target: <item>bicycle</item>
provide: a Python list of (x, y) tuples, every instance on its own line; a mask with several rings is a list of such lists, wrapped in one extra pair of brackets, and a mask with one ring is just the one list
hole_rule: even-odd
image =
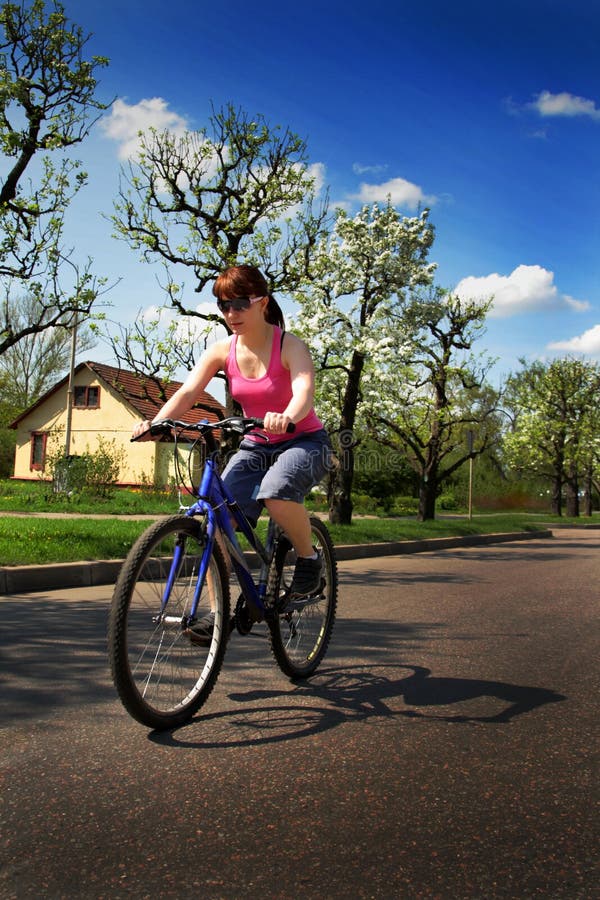
[[(328, 648), (336, 615), (338, 580), (334, 549), (327, 527), (318, 518), (310, 517), (313, 544), (323, 556), (322, 586), (314, 596), (291, 601), (288, 596), (296, 555), (284, 532), (269, 518), (264, 545), (225, 485), (220, 475), (221, 453), (215, 432), (245, 434), (264, 425), (261, 419), (233, 416), (212, 424), (205, 421), (194, 424), (168, 419), (152, 424), (151, 433), (173, 435), (176, 478), (195, 499), (188, 508), (180, 502), (180, 512), (155, 522), (137, 539), (124, 562), (114, 589), (109, 618), (108, 643), (113, 681), (126, 711), (140, 723), (161, 731), (187, 723), (209, 697), (220, 673), (230, 633), (248, 634), (255, 623), (267, 622), (271, 651), (282, 672), (293, 680), (307, 678), (315, 672)], [(192, 629), (208, 613), (215, 613), (212, 635), (199, 639)], [(257, 581), (255, 577), (235, 531), (244, 537), (261, 564)], [(231, 613), (229, 569), (223, 544), (240, 586), (240, 595)], [(198, 433), (192, 440), (187, 473), (184, 479), (178, 449), (181, 442)], [(193, 477), (192, 462), (200, 444), (205, 452), (200, 477)]]

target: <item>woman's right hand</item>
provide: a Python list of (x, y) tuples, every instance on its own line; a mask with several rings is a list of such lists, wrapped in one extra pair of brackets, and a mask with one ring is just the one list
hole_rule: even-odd
[(132, 433), (132, 440), (144, 441), (152, 439), (152, 436), (150, 432), (150, 420), (145, 420), (137, 423), (133, 428)]

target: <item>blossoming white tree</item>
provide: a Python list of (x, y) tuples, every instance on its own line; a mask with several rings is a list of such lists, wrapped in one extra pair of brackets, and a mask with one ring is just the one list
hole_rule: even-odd
[(330, 483), (330, 520), (349, 524), (352, 514), (351, 494), (354, 470), (354, 449), (360, 437), (361, 425), (356, 419), (362, 398), (362, 384), (367, 370), (370, 378), (377, 378), (378, 360), (389, 360), (391, 354), (401, 361), (400, 347), (405, 339), (401, 326), (401, 312), (413, 290), (431, 282), (435, 266), (426, 260), (435, 235), (426, 211), (415, 217), (403, 218), (389, 202), (385, 205), (364, 206), (354, 217), (339, 209), (331, 233), (317, 243), (309, 264), (310, 286), (296, 296), (302, 312), (295, 327), (311, 347), (318, 375), (317, 407), (331, 433), (340, 463)]
[(488, 450), (500, 438), (499, 395), (485, 380), (492, 361), (472, 352), (473, 344), (483, 330), (485, 317), (491, 301), (463, 300), (437, 287), (422, 296), (414, 295), (409, 306), (403, 310), (400, 321), (409, 338), (400, 358), (388, 349), (385, 355), (380, 354), (376, 376), (365, 384), (364, 410), (375, 440), (403, 454), (419, 478), (419, 520), (435, 518), (435, 504), (440, 484), (468, 460)]

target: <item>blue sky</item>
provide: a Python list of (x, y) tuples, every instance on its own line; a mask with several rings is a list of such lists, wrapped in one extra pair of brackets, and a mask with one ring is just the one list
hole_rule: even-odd
[(140, 262), (125, 245), (112, 239), (106, 218), (118, 189), (119, 171), (140, 127), (200, 128), (206, 123), (211, 104), (234, 103), (306, 138), (311, 163), (319, 167), (332, 199), (356, 211), (362, 203), (391, 197), (402, 214), (415, 214), (415, 204), (430, 205), (437, 236), (430, 258), (438, 263), (437, 284), (474, 296), (496, 295), (495, 305), (478, 348), (500, 359), (495, 370), (499, 378), (518, 367), (518, 360), (576, 353), (600, 360), (600, 104), (600, 3), (596, 0), (504, 0), (497, 2), (374, 0), (306, 0), (302, 3), (180, 0), (66, 0), (66, 13), (92, 35), (88, 51), (110, 57), (110, 66), (101, 73), (100, 97), (118, 100), (79, 151), (91, 178), (73, 208), (71, 220), (78, 256), (93, 256), (97, 271), (121, 282), (105, 297), (113, 305), (110, 316), (124, 323), (164, 299), (156, 281), (159, 269)]

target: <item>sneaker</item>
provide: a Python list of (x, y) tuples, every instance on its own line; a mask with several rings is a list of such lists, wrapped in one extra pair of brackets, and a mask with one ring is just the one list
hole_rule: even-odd
[(204, 646), (210, 645), (213, 635), (215, 620), (215, 613), (211, 612), (201, 618), (191, 627), (186, 630), (186, 634), (190, 639), (191, 643)]
[(321, 553), (317, 551), (317, 558), (313, 559), (301, 557), (298, 557), (291, 585), (286, 599), (291, 600), (302, 598), (310, 597), (318, 593), (322, 589), (323, 581), (322, 573), (323, 571), (323, 558)]

